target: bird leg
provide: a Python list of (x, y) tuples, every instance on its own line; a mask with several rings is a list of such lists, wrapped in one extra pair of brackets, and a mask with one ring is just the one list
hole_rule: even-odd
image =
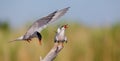
[(63, 43), (65, 42), (62, 42), (58, 41), (58, 46), (61, 45), (63, 46), (61, 47), (64, 47)]
[(27, 39), (27, 42), (30, 43), (31, 39)]

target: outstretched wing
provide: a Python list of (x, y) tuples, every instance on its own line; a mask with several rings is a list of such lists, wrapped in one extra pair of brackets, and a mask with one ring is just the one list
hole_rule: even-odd
[(62, 16), (68, 11), (70, 7), (68, 7), (57, 11), (52, 18), (49, 23), (54, 21), (58, 19)]
[(37, 21), (33, 23), (33, 24), (26, 33), (25, 36), (28, 37), (26, 36), (30, 37), (30, 35), (33, 35), (35, 31), (36, 33), (36, 31), (41, 32), (45, 27), (46, 29), (47, 24), (48, 24), (56, 20), (62, 16), (68, 11), (69, 7), (63, 9), (56, 11), (55, 11), (47, 16), (37, 20)]

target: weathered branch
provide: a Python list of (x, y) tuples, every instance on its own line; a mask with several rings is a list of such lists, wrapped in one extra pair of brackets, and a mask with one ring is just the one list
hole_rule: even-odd
[(67, 25), (62, 25), (62, 26), (58, 28), (55, 36), (54, 42), (55, 42), (53, 47), (47, 55), (46, 55), (44, 59), (43, 60), (40, 56), (40, 61), (53, 61), (58, 54), (63, 48), (63, 43), (66, 42), (67, 42), (67, 37), (65, 35), (65, 29), (68, 28)]
[(63, 45), (62, 44), (54, 43), (54, 46), (53, 47), (45, 57), (43, 60), (40, 56), (40, 61), (53, 61), (59, 52), (63, 49)]

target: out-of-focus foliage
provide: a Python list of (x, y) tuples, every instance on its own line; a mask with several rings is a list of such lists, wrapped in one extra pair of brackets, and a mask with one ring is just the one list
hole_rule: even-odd
[[(66, 30), (66, 34), (68, 38), (68, 43), (66, 43), (64, 44), (64, 48), (59, 54), (56, 58), (55, 61), (120, 61), (120, 23), (116, 23), (110, 27), (100, 27), (96, 28), (88, 27), (84, 25), (82, 25), (75, 23), (66, 23), (69, 24), (69, 28)], [(39, 61), (39, 57), (41, 56), (44, 57), (52, 47), (54, 42), (53, 42), (55, 34), (56, 28), (57, 30), (57, 25), (52, 26), (52, 25), (47, 27), (43, 32), (42, 30), (42, 34), (43, 38), (42, 41), (42, 45), (40, 46), (37, 39), (32, 39), (34, 40), (30, 42), (32, 43), (28, 43), (24, 41), (18, 42), (8, 43), (8, 41), (14, 40), (16, 38), (20, 36), (26, 32), (27, 28), (18, 29), (10, 32), (11, 33), (2, 33), (5, 31), (2, 31), (4, 28), (5, 27), (5, 30), (9, 29), (9, 25), (5, 23), (5, 25), (0, 26), (1, 29), (0, 30), (1, 32), (0, 33), (0, 61)]]
[(0, 30), (5, 31), (9, 31), (10, 29), (9, 30), (10, 26), (9, 22), (5, 21), (0, 21)]

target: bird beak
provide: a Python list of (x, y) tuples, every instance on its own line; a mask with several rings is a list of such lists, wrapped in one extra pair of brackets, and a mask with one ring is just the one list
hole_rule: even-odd
[(67, 27), (68, 29), (68, 24), (64, 25), (65, 30)]

